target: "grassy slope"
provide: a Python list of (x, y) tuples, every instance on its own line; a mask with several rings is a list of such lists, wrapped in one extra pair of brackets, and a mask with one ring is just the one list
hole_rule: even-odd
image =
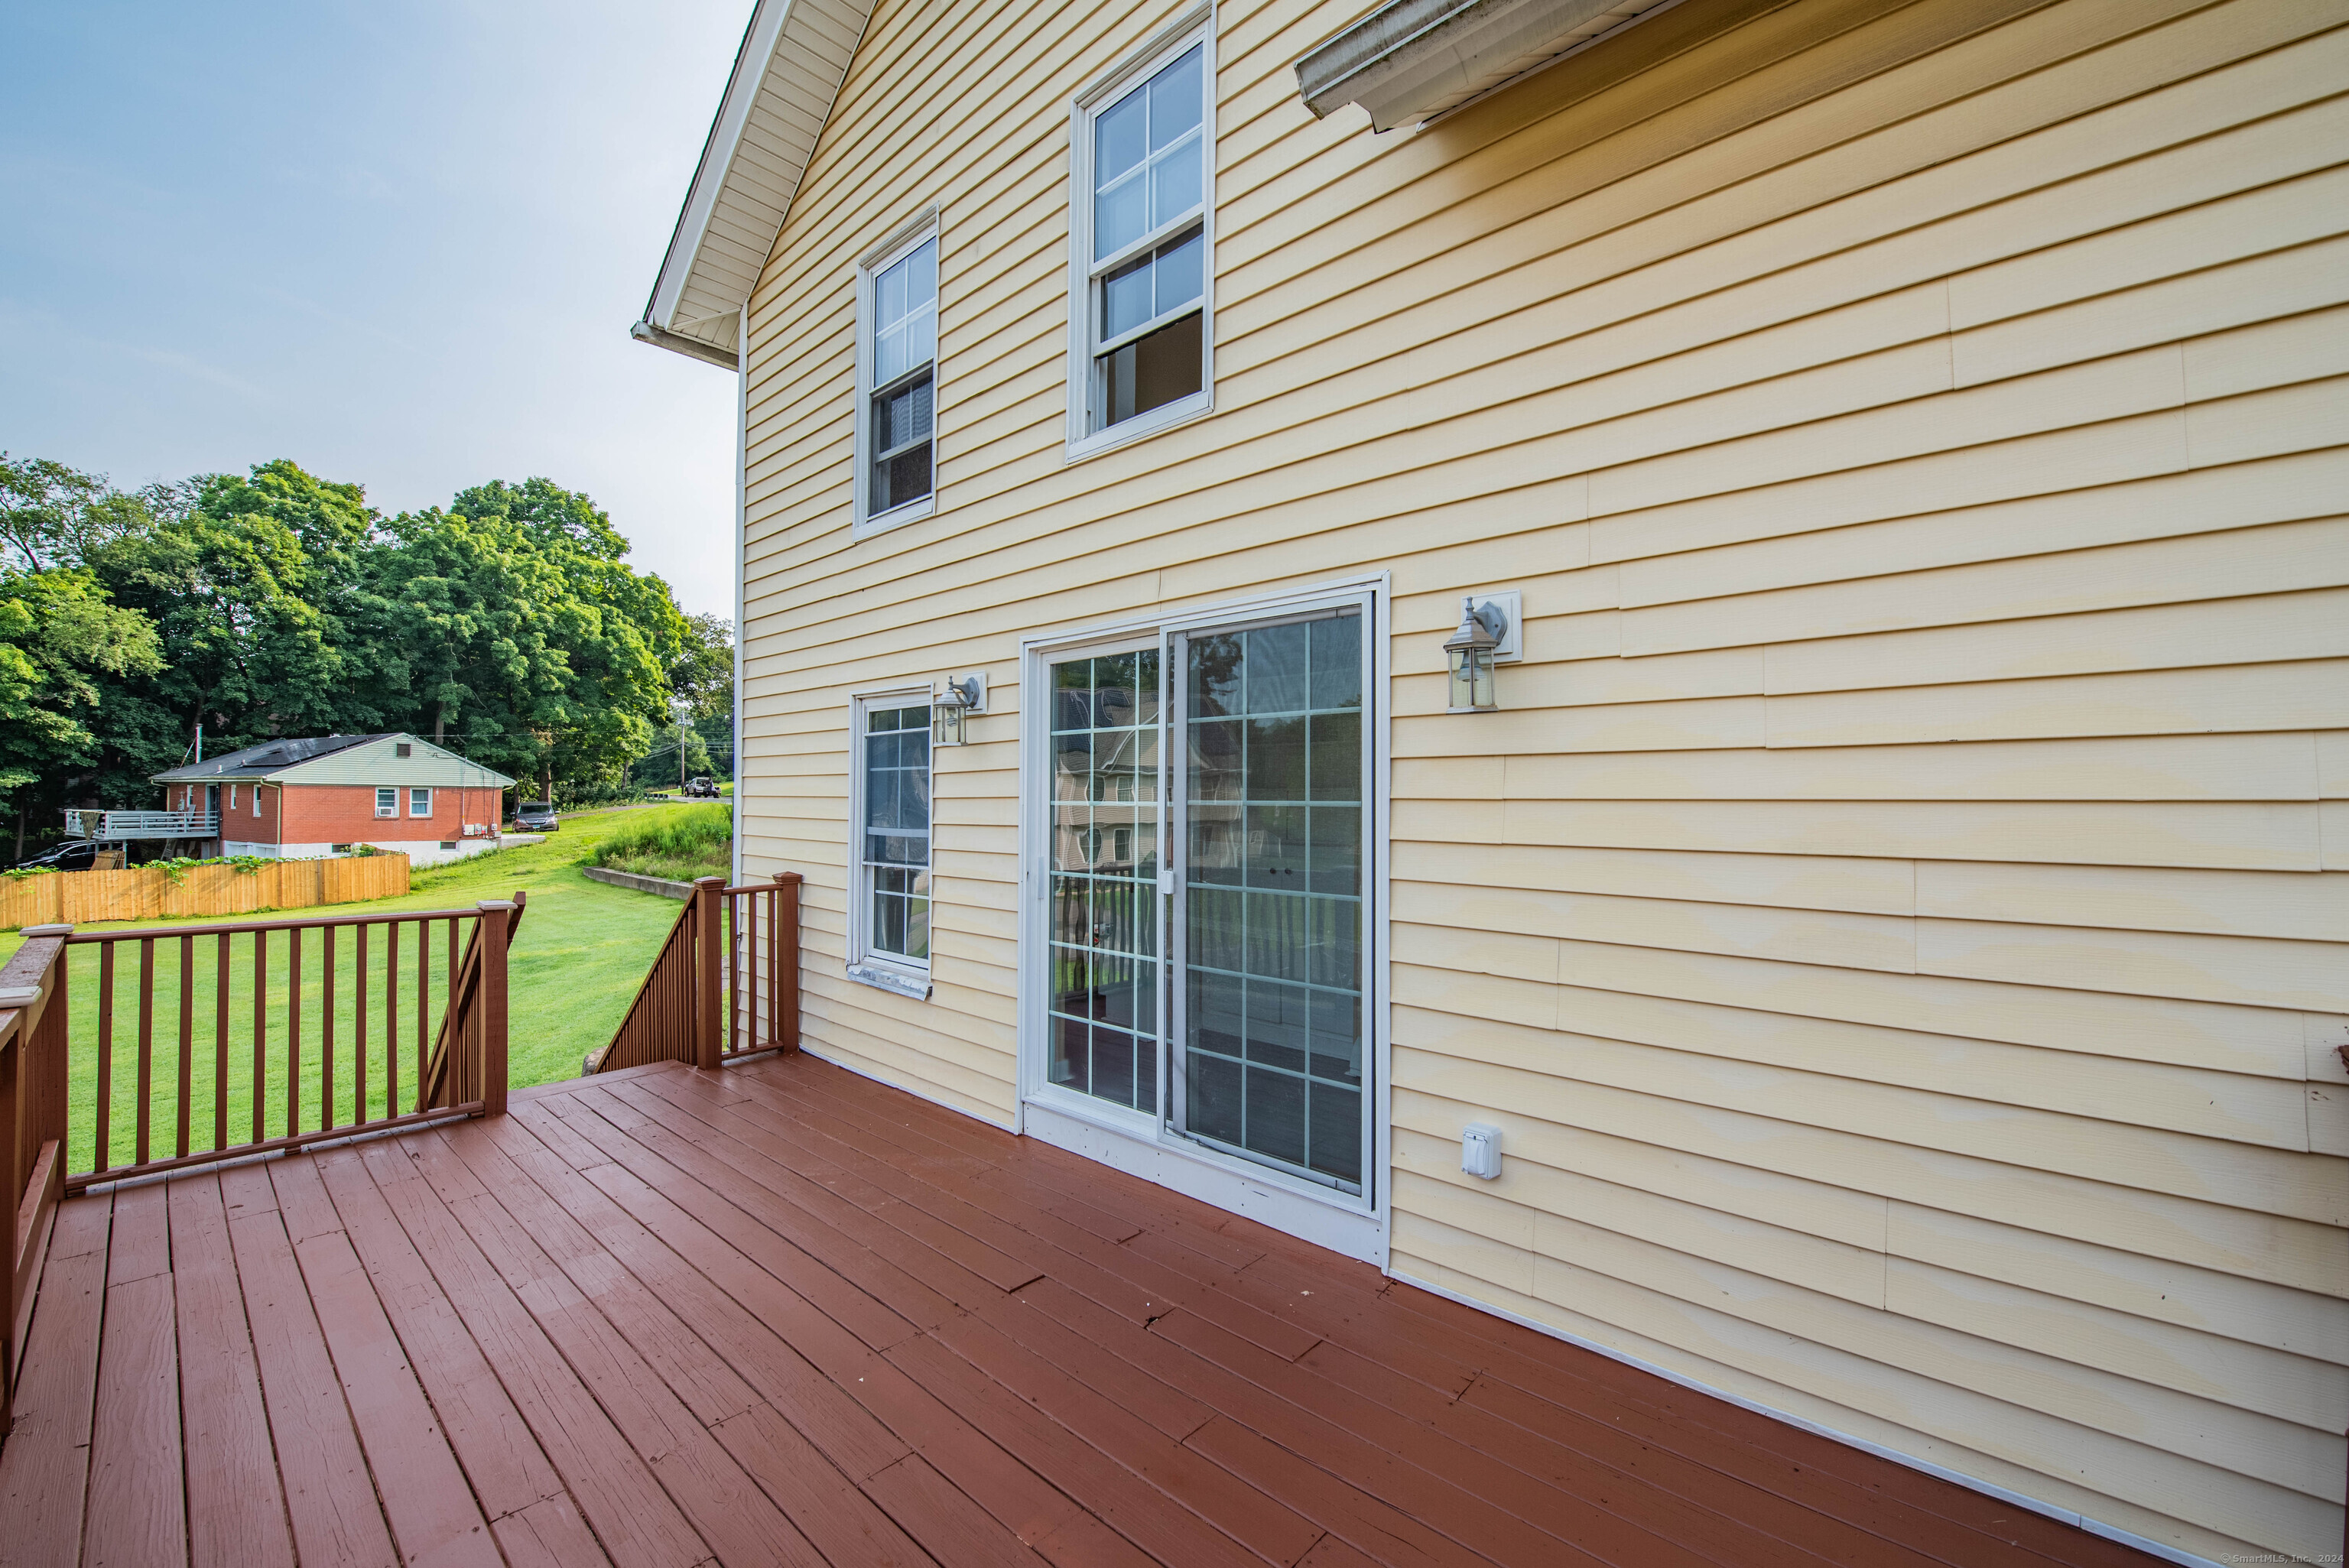
[(732, 814), (730, 805), (706, 802), (667, 810), (641, 813), (635, 820), (605, 836), (593, 855), (594, 863), (605, 868), (671, 881), (690, 881), (705, 875), (727, 875), (730, 868)]
[[(479, 901), (528, 891), (527, 907), (511, 954), (510, 1083), (519, 1087), (577, 1075), (583, 1055), (607, 1042), (681, 907), (674, 901), (589, 882), (577, 867), (601, 839), (624, 827), (678, 807), (571, 816), (548, 841), (415, 873), (409, 895), (288, 913), (330, 915), (470, 908)], [(89, 1169), (97, 1056), (95, 949), (75, 949), (72, 1124), (78, 1134), (70, 1169)], [(171, 1153), (175, 1100), (179, 943), (157, 942), (156, 1071), (150, 1097), (155, 1155)], [(111, 1138), (116, 1163), (128, 1159), (135, 1117), (136, 946), (118, 948)], [(251, 1018), (247, 938), (233, 948), (229, 1104), (231, 1141), (250, 1137)], [(197, 1108), (192, 1149), (210, 1145), (213, 944), (199, 938), (191, 1068)], [(265, 1131), (284, 1131), (285, 960), (281, 936), (272, 958)], [(322, 954), (316, 934), (306, 944), (303, 1128), (319, 1125), (316, 1051)], [(351, 1115), (348, 1058), (354, 981), (350, 937), (343, 936), (337, 954), (338, 1123)], [(403, 997), (413, 995), (406, 976), (413, 964), (413, 926), (403, 930)], [(0, 961), (22, 945), (19, 934), (0, 934)], [(379, 1006), (381, 951), (378, 936), (371, 991)], [(382, 1084), (376, 1078), (368, 1096), (373, 1112), (382, 1113)], [(140, 923), (140, 930), (210, 923), (200, 920)], [(412, 1068), (402, 1065), (402, 1100), (409, 1093)], [(414, 1042), (403, 1038), (403, 1064), (413, 1062)], [(82, 930), (125, 929), (132, 923), (108, 923)], [(435, 1008), (446, 987), (436, 973)], [(370, 1050), (380, 1058), (379, 1026)]]

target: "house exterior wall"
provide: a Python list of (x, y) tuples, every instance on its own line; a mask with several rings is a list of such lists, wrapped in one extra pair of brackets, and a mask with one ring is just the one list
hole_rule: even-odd
[[(1797, 1418), (2191, 1554), (2339, 1552), (2349, 1394), (2349, 7), (2336, 0), (1695, 0), (1426, 130), (1372, 139), (1354, 109), (1317, 123), (1297, 100), (1293, 62), (1361, 11), (1357, 0), (1228, 0), (1217, 9), (1214, 415), (1080, 463), (1064, 461), (1069, 101), (1182, 13), (1170, 5), (878, 5), (750, 308), (740, 812), (746, 873), (808, 873), (804, 1035), (812, 1049), (1000, 1124), (1018, 1120), (1020, 655), (1023, 636), (1367, 573), (1391, 573), (1392, 1270)], [(917, 1001), (843, 976), (850, 691), (986, 670), (990, 710), (936, 759), (933, 989)], [(937, 513), (852, 542), (854, 259), (935, 201), (941, 207)], [(1502, 670), (1500, 714), (1446, 715), (1440, 647), (1467, 590), (1523, 589), (1526, 659)], [(1503, 1127), (1504, 1175), (1484, 1183), (1457, 1171), (1462, 1125)]]

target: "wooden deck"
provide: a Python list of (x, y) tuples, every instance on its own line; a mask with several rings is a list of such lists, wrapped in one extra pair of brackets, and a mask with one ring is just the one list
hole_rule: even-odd
[(32, 1329), (16, 1429), (0, 1454), (0, 1560), (11, 1564), (549, 1563), (641, 1565), (1306, 1564), (1676, 1565), (2147, 1563), (2150, 1560), (2071, 1528), (1719, 1402), (1380, 1276), (1375, 1271), (804, 1057), (773, 1057), (704, 1073), (666, 1064), (515, 1095), (512, 1114), (68, 1201), (63, 1207)]

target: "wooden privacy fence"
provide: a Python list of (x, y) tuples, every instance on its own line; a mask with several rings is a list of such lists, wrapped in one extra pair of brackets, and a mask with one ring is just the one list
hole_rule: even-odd
[(270, 861), (254, 869), (224, 864), (182, 868), (177, 877), (159, 867), (0, 877), (0, 928), (242, 913), (375, 900), (405, 894), (410, 890), (410, 861), (406, 853), (388, 852), (366, 857)]
[(781, 872), (768, 882), (729, 887), (719, 877), (698, 878), (613, 1040), (583, 1065), (589, 1074), (673, 1059), (711, 1068), (727, 1059), (771, 1050), (795, 1050), (799, 1044), (800, 872)]

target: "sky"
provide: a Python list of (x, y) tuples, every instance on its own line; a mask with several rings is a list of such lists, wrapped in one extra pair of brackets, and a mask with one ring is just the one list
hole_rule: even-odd
[(540, 475), (594, 497), (635, 545), (632, 564), (667, 578), (686, 610), (731, 615), (735, 378), (722, 369), (631, 341), (749, 15), (750, 0), (395, 0), (395, 4), (0, 0), (0, 449), (105, 473), (123, 488), (287, 458), (328, 480), (357, 482), (385, 512), (445, 504), (466, 485)]

